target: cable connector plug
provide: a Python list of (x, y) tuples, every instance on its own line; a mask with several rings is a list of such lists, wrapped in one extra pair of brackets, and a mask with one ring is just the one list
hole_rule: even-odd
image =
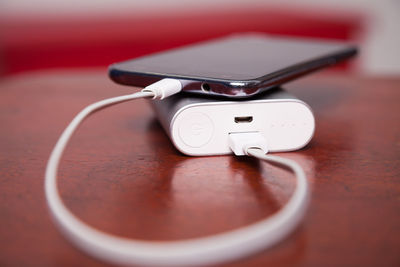
[(143, 89), (142, 88), (142, 92), (150, 92), (154, 94), (154, 95), (153, 99), (160, 98), (158, 99), (163, 99), (170, 96), (180, 92), (181, 91), (183, 86), (182, 85), (180, 81), (176, 79), (166, 78), (165, 78), (148, 86)]
[(264, 154), (268, 153), (268, 148), (267, 143), (264, 137), (258, 132), (243, 132), (241, 133), (230, 133), (229, 136), (229, 146), (236, 156), (239, 156), (248, 155), (247, 149), (251, 148), (257, 148), (261, 149), (264, 153)]

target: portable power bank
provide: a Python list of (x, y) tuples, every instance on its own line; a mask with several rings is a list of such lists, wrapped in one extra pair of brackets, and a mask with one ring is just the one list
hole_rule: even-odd
[(156, 100), (150, 102), (161, 124), (177, 149), (187, 155), (195, 156), (218, 155), (230, 154), (232, 152), (229, 146), (228, 138), (230, 133), (251, 132), (260, 132), (267, 141), (268, 151), (275, 152), (291, 151), (299, 149), (308, 144), (314, 134), (315, 122), (313, 113), (307, 104), (291, 95), (281, 88), (277, 88), (260, 95), (255, 99), (236, 101), (206, 97), (200, 97), (182, 94), (178, 94), (160, 101)]

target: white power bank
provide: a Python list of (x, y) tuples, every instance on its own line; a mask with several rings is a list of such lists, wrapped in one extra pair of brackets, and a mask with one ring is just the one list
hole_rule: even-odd
[(185, 154), (193, 156), (222, 155), (232, 153), (229, 145), (228, 138), (230, 133), (251, 132), (260, 132), (267, 141), (268, 151), (273, 152), (293, 151), (301, 148), (308, 144), (314, 134), (315, 122), (313, 114), (309, 106), (305, 103), (289, 94), (285, 90), (278, 88), (260, 96), (255, 99), (240, 101), (225, 100), (205, 97), (196, 97), (180, 94), (165, 99), (161, 101), (150, 101), (161, 124), (178, 150)]

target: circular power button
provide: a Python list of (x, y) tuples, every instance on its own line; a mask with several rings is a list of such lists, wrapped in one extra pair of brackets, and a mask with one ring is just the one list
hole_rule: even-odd
[(200, 147), (208, 143), (212, 136), (214, 129), (213, 123), (210, 118), (206, 115), (202, 113), (198, 112), (193, 112), (187, 114), (183, 117), (179, 126), (179, 135), (182, 141), (187, 145), (191, 147)]

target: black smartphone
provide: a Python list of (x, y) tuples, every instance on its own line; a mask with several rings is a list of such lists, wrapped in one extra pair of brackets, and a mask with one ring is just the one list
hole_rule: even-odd
[(183, 85), (183, 91), (192, 93), (239, 98), (250, 97), (316, 70), (329, 66), (353, 56), (357, 53), (357, 47), (348, 44), (318, 40), (275, 37), (263, 34), (239, 34), (186, 46), (146, 56), (131, 60), (113, 64), (109, 68), (109, 75), (111, 79), (120, 84), (144, 87), (164, 78), (172, 78), (179, 79)]

